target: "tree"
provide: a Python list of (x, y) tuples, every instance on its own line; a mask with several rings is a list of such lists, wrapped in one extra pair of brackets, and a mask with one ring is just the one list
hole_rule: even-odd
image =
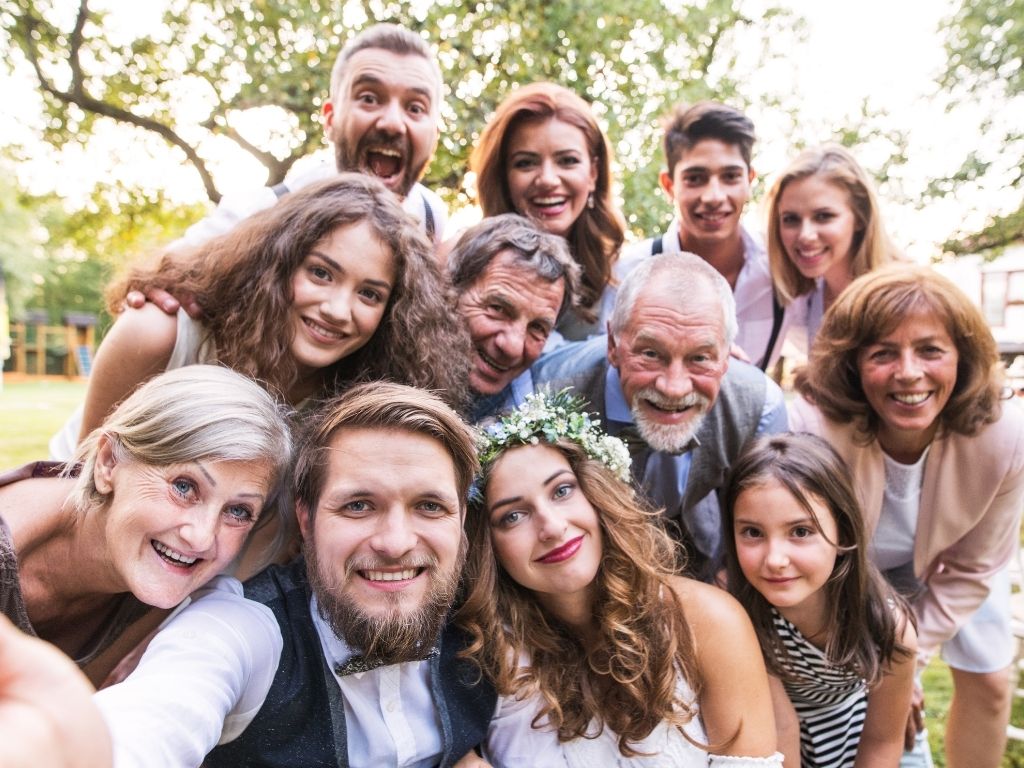
[[(498, 101), (516, 84), (547, 78), (568, 86), (595, 103), (618, 153), (626, 210), (634, 230), (658, 230), (669, 214), (657, 191), (658, 150), (656, 117), (675, 101), (714, 97), (745, 105), (740, 77), (769, 55), (769, 41), (786, 40), (792, 20), (762, 0), (743, 3), (721, 0), (692, 4), (677, 0), (585, 0), (569, 4), (546, 0), (401, 2), (341, 0), (169, 0), (160, 32), (123, 42), (115, 41), (104, 15), (82, 0), (69, 12), (60, 0), (0, 0), (0, 24), (35, 73), (49, 117), (46, 139), (58, 147), (69, 141), (86, 141), (96, 120), (111, 119), (160, 135), (194, 167), (211, 201), (221, 196), (208, 164), (215, 138), (224, 137), (246, 150), (267, 169), (267, 183), (279, 182), (293, 163), (323, 141), (316, 120), (335, 51), (361, 28), (378, 21), (398, 21), (426, 35), (436, 46), (450, 97), (445, 111), (446, 129), (427, 180), (456, 205), (470, 200), (463, 179), (469, 150)], [(245, 111), (275, 108), (276, 140), (259, 145), (237, 127)], [(208, 109), (201, 119), (188, 122), (180, 108), (185, 89), (202, 96)]]
[(986, 143), (967, 157), (959, 170), (951, 176), (935, 180), (930, 187), (933, 194), (949, 194), (963, 184), (976, 182), (998, 172), (1019, 201), (1017, 209), (1005, 215), (994, 216), (981, 231), (963, 234), (946, 242), (943, 248), (955, 254), (995, 249), (1024, 239), (1024, 197), (1020, 194), (1024, 173), (1024, 133), (1017, 124), (1000, 128), (997, 112), (1005, 111), (1008, 102), (1020, 103), (1024, 98), (1024, 0), (963, 0), (944, 26), (948, 63), (939, 84), (955, 94), (955, 104), (971, 100), (996, 105), (982, 123), (980, 133)]

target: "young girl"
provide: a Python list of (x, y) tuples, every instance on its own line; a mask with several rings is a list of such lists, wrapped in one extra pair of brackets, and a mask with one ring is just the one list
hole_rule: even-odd
[(206, 362), (222, 364), (256, 379), (293, 406), (305, 399), (329, 395), (360, 379), (386, 379), (440, 391), (459, 406), (464, 402), (469, 340), (447, 305), (444, 286), (428, 240), (383, 184), (363, 174), (341, 174), (285, 196), (278, 204), (247, 219), (230, 232), (187, 251), (166, 250), (155, 264), (134, 266), (109, 292), (111, 313), (120, 312), (126, 292), (144, 287), (172, 290), (191, 295), (204, 309), (203, 321), (194, 321), (182, 310), (170, 317), (154, 305), (122, 312), (98, 349), (82, 413), (76, 415), (49, 444), (53, 458), (68, 460), (77, 443), (102, 423), (112, 408), (141, 383), (163, 370)]
[[(892, 260), (896, 254), (882, 223), (878, 201), (869, 177), (850, 153), (839, 145), (826, 145), (803, 151), (775, 181), (769, 196), (768, 251), (773, 283), (781, 303), (789, 308), (786, 325), (806, 327), (806, 350), (815, 336), (825, 310), (853, 279)], [(795, 331), (792, 341), (804, 347), (804, 332)]]
[(570, 397), (535, 395), (488, 430), (481, 442), (481, 494), (467, 521), (469, 543), (465, 583), (471, 586), (459, 618), (472, 640), (468, 652), (503, 697), (490, 726), (485, 757), (498, 768), (645, 766), (760, 768), (779, 765), (768, 682), (751, 625), (743, 611), (723, 590), (674, 575), (674, 543), (628, 486), (629, 454), (621, 441), (602, 434)]
[(792, 712), (799, 718), (799, 755), (802, 768), (897, 766), (903, 750), (904, 729), (911, 702), (917, 638), (908, 607), (890, 589), (876, 568), (867, 561), (865, 525), (845, 465), (823, 439), (806, 434), (783, 434), (755, 441), (733, 467), (723, 506), (723, 537), (726, 542), (729, 589), (750, 613), (770, 674), (781, 748), (794, 765), (797, 751)]

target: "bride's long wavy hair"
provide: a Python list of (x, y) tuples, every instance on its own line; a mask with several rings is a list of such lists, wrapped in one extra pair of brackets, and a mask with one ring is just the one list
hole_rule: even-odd
[[(682, 606), (671, 583), (677, 558), (676, 545), (660, 524), (660, 514), (644, 506), (632, 489), (598, 461), (590, 458), (577, 443), (563, 439), (551, 445), (565, 456), (584, 494), (598, 515), (603, 547), (593, 612), (601, 640), (586, 648), (572, 630), (543, 609), (532, 592), (515, 582), (497, 561), (492, 546), (490, 521), (484, 498), (473, 501), (467, 520), (469, 547), (465, 582), (469, 590), (456, 618), (473, 640), (463, 655), (473, 660), (502, 695), (527, 696), (538, 692), (544, 701), (533, 725), (547, 721), (563, 742), (594, 734), (588, 728), (593, 720), (617, 733), (619, 750), (625, 757), (641, 754), (630, 745), (643, 739), (662, 721), (680, 727), (696, 717), (693, 702), (682, 697), (676, 687), (680, 673), (698, 696), (701, 686), (691, 634)], [(486, 468), (479, 488), (486, 497)], [(519, 665), (523, 653), (531, 659), (528, 666)]]

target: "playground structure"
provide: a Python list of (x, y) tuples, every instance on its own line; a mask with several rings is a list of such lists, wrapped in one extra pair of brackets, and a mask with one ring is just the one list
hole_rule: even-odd
[(62, 318), (63, 325), (49, 325), (46, 312), (30, 311), (19, 321), (10, 324), (11, 356), (4, 367), (4, 373), (34, 378), (53, 376), (71, 378), (86, 377), (90, 374), (95, 343), (96, 315), (88, 313), (65, 313)]

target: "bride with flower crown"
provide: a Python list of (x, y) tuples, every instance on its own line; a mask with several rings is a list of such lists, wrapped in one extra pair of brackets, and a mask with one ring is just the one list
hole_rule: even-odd
[(753, 629), (743, 609), (724, 590), (675, 575), (674, 544), (652, 511), (643, 508), (628, 484), (629, 456), (622, 442), (601, 432), (573, 399), (563, 394), (536, 396), (481, 434), (479, 495), (467, 520), (469, 543), (466, 583), (472, 586), (458, 618), (474, 640), (466, 651), (503, 696), (490, 728), (485, 756), (496, 766), (730, 766), (735, 767), (780, 766), (767, 677)]

